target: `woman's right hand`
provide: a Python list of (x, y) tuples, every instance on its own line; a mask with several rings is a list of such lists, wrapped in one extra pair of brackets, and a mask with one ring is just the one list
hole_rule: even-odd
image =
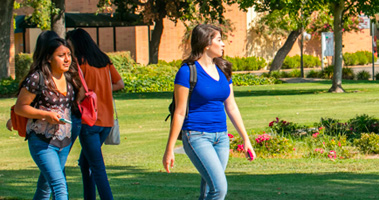
[(166, 169), (167, 173), (170, 173), (170, 167), (173, 168), (174, 166), (175, 159), (174, 152), (172, 151), (168, 151), (166, 150), (164, 155), (163, 158), (162, 162), (165, 169)]
[(53, 124), (66, 124), (58, 119), (62, 118), (61, 117), (60, 114), (59, 114), (55, 112), (50, 111), (46, 111), (44, 119), (43, 117), (42, 120), (46, 120), (48, 123)]

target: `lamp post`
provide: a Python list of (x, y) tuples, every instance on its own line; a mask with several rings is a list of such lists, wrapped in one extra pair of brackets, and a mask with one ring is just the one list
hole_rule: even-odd
[(300, 66), (301, 70), (301, 78), (304, 78), (303, 59), (303, 53), (304, 37), (304, 33), (303, 35), (304, 29), (304, 23), (303, 8), (303, 4), (304, 4), (302, 0), (301, 2), (301, 39), (300, 52), (301, 50), (300, 54), (301, 60)]

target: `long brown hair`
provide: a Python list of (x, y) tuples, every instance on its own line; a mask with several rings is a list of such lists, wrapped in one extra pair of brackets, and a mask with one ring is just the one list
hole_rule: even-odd
[[(208, 46), (212, 44), (212, 41), (216, 35), (218, 31), (222, 37), (222, 32), (221, 28), (218, 27), (213, 25), (207, 24), (199, 24), (192, 30), (191, 39), (191, 53), (188, 58), (184, 59), (182, 63), (192, 63), (202, 57), (204, 53), (204, 49)], [(232, 64), (228, 61), (222, 58), (222, 57), (218, 57), (213, 59), (213, 62), (219, 67), (229, 81), (231, 79), (232, 71)]]

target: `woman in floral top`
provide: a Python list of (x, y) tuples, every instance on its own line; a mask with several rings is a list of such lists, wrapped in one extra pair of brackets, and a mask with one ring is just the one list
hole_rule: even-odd
[[(15, 109), (16, 114), (23, 116), (28, 118), (27, 129), (27, 137), (31, 156), (39, 168), (43, 176), (48, 182), (54, 196), (54, 200), (68, 199), (67, 185), (63, 170), (70, 149), (71, 139), (71, 124), (60, 121), (62, 119), (71, 120), (71, 107), (75, 97), (74, 87), (79, 87), (74, 83), (77, 83), (77, 73), (73, 66), (70, 46), (62, 38), (53, 37), (49, 41), (43, 48), (37, 48), (34, 54), (40, 56), (33, 56), (33, 63), (29, 72), (24, 81), (22, 82), (16, 104)], [(39, 180), (34, 199), (50, 199), (50, 193), (44, 193)], [(38, 37), (40, 38), (45, 32)], [(41, 78), (43, 84), (40, 83)]]

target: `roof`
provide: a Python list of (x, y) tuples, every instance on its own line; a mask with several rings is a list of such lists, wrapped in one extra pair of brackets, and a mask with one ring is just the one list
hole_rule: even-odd
[[(146, 24), (142, 22), (141, 18), (137, 15), (131, 14), (127, 15), (123, 21), (117, 15), (113, 17), (109, 14), (105, 14), (85, 13), (65, 13), (65, 18), (66, 28), (87, 27), (123, 27), (127, 26), (146, 25)], [(19, 15), (21, 16), (16, 16), (16, 27), (15, 32), (22, 32), (22, 29), (27, 28), (37, 28), (36, 24), (29, 22), (28, 17), (24, 15)]]

